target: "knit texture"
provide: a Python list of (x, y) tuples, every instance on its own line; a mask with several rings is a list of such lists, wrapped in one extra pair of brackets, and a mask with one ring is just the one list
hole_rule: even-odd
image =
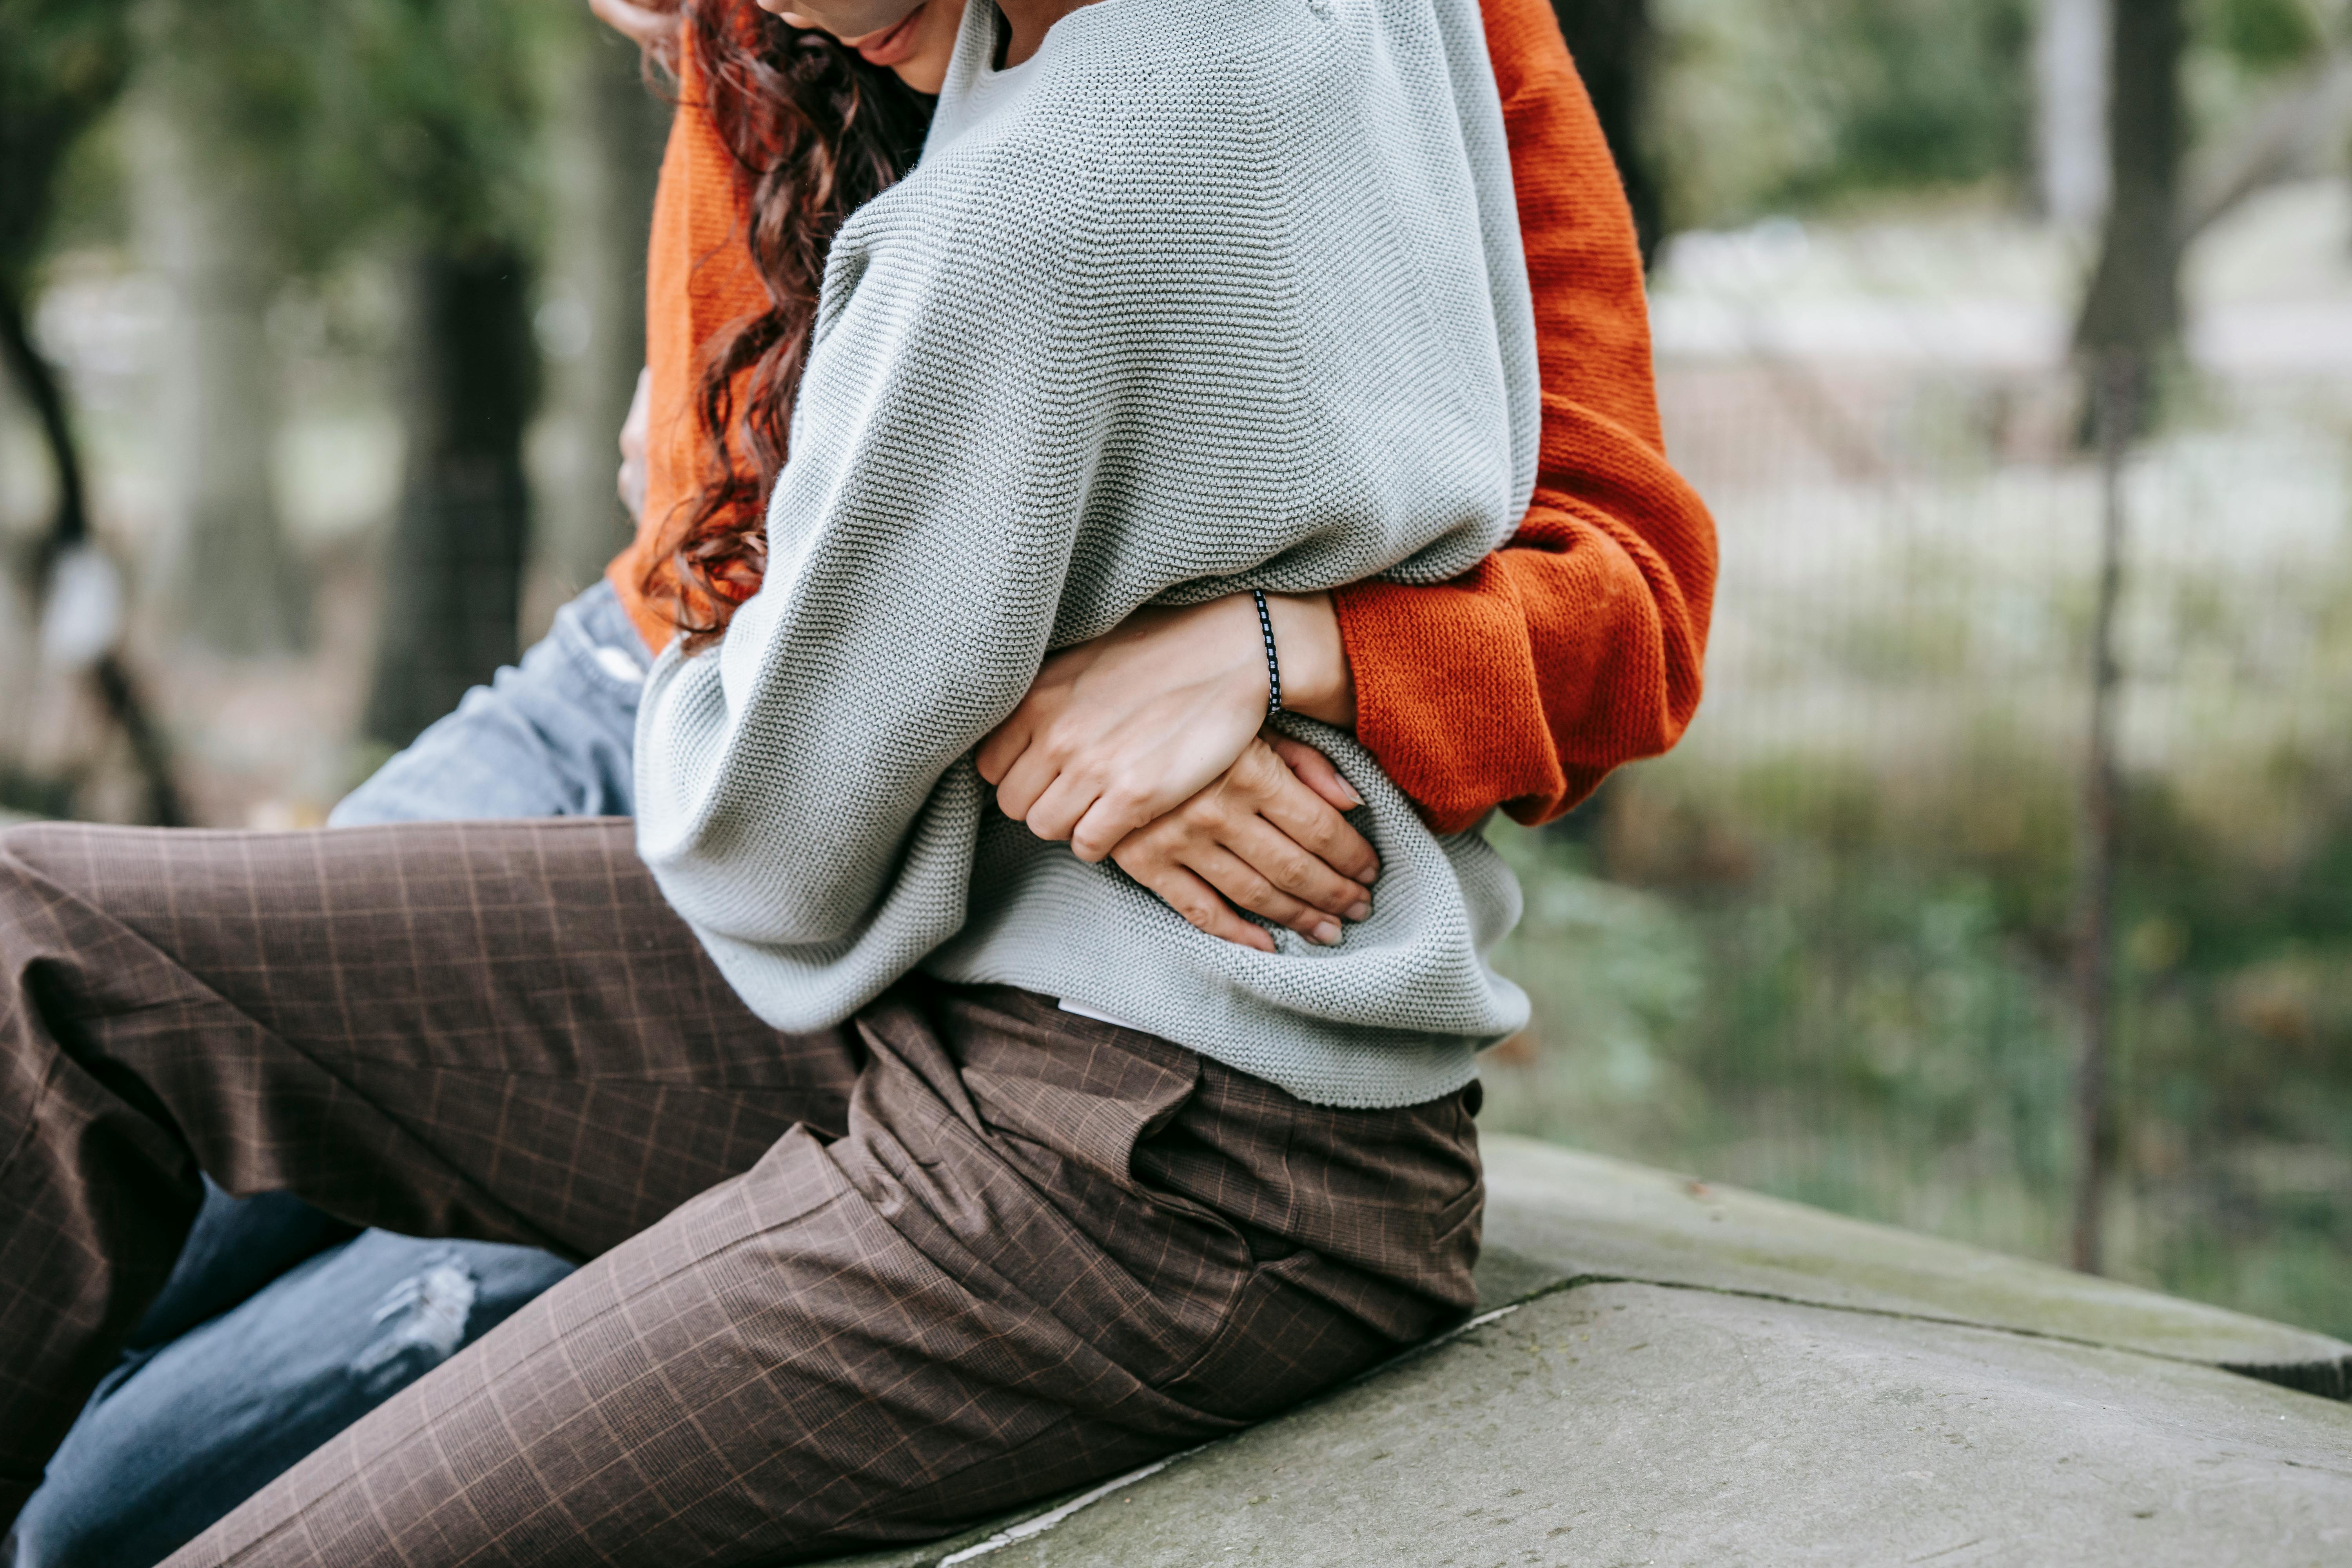
[[(1706, 508), (1666, 463), (1660, 435), (1643, 279), (1632, 222), (1606, 143), (1564, 45), (1549, 0), (1485, 0), (1480, 9), (1501, 100), (1532, 293), (1543, 394), (1541, 465), (1532, 504), (1512, 541), (1460, 579), (1433, 587), (1370, 580), (1333, 595), (1358, 693), (1358, 737), (1439, 833), (1464, 831), (1499, 805), (1524, 822), (1549, 820), (1584, 798), (1614, 766), (1667, 750), (1681, 735), (1698, 702), (1717, 553)], [(654, 211), (647, 308), (654, 434), (644, 523), (608, 573), (653, 653), (673, 634), (666, 605), (637, 592), (649, 567), (659, 574), (701, 473), (703, 437), (694, 406), (696, 353), (721, 326), (766, 307), (766, 296), (745, 258), (749, 179), (715, 132), (690, 46), (680, 51), (686, 74)]]
[(919, 963), (948, 979), (1009, 983), (1109, 1011), (1320, 1104), (1402, 1106), (1451, 1091), (1473, 1077), (1472, 1050), (1524, 1023), (1526, 998), (1484, 962), (1518, 911), (1510, 877), (1475, 835), (1437, 840), (1360, 747), (1302, 725), (1368, 799), (1364, 825), (1385, 865), (1374, 915), (1329, 951), (1281, 932), (1270, 955), (1206, 937), (1109, 866), (1087, 866), (988, 808), (967, 752), (1019, 702), (1047, 649), (1102, 635), (1145, 604), (1198, 602), (1251, 586), (1308, 593), (1381, 574), (1428, 584), (1460, 574), (1509, 534), (1533, 483), (1538, 416), (1532, 323), (1500, 115), (1476, 13), (1467, 0), (1303, 0), (1238, 9), (1220, 0), (1100, 0), (1059, 21), (1016, 83), (992, 79), (998, 19), (991, 5), (969, 6), (930, 142), (915, 173), (849, 219), (833, 247), (786, 468), (770, 501), (768, 577), (709, 658), (667, 652), (647, 680), (637, 742), (640, 852), (749, 1005), (781, 1028), (838, 1021)]

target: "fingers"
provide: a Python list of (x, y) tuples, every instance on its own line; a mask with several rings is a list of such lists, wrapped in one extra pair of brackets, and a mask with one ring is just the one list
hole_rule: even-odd
[[(1019, 816), (1037, 837), (1051, 841), (1071, 840), (1076, 826), (1098, 799), (1099, 791), (1088, 778), (1066, 770), (1055, 774)], [(1011, 791), (1017, 779), (1009, 776), (1006, 788), (1000, 790), (1000, 802), (1010, 816), (1013, 812)], [(1030, 781), (1024, 776), (1017, 780), (1025, 789)], [(1016, 775), (1025, 775), (1028, 769), (1016, 767)], [(1101, 859), (1098, 855), (1083, 858)]]
[[(1270, 947), (1239, 934), (1244, 928), (1264, 934), (1257, 927), (1226, 919), (1233, 906), (1263, 916), (1324, 946), (1339, 945), (1344, 931), (1335, 912), (1308, 904), (1279, 889), (1252, 861), (1201, 832), (1208, 815), (1188, 807), (1121, 843), (1114, 854), (1118, 864), (1132, 877), (1163, 897), (1192, 923), (1213, 934), (1271, 951)], [(1261, 824), (1258, 829), (1280, 847), (1261, 847), (1258, 853), (1263, 859), (1307, 860), (1307, 857)], [(1352, 889), (1331, 900), (1342, 905), (1363, 902), (1363, 889)], [(1213, 891), (1209, 902), (1202, 900), (1202, 886)]]
[(1223, 846), (1211, 846), (1192, 853), (1185, 867), (1218, 890), (1230, 903), (1275, 921), (1323, 946), (1339, 946), (1344, 933), (1339, 918), (1330, 911), (1305, 902), (1279, 889), (1250, 861)]
[(982, 778), (995, 787), (999, 807), (1006, 816), (1024, 822), (1042, 839), (1070, 842), (1074, 854), (1088, 864), (1105, 859), (1122, 840), (1166, 814), (1180, 802), (1113, 778), (1107, 779), (1094, 767), (1071, 765), (1059, 748), (1041, 739), (1024, 704), (975, 753), (975, 764)]
[(1324, 801), (1294, 779), (1257, 803), (1257, 815), (1281, 835), (1337, 876), (1367, 887), (1377, 880), (1380, 873), (1379, 857), (1369, 842)]
[(1094, 795), (1080, 816), (1067, 829), (1072, 850), (1082, 861), (1097, 862), (1108, 857), (1121, 840), (1165, 815), (1174, 803), (1130, 788), (1115, 785)]
[(1175, 910), (1181, 916), (1208, 934), (1270, 954), (1276, 950), (1270, 933), (1237, 915), (1205, 880), (1160, 854), (1129, 853), (1124, 845), (1118, 853), (1122, 868)]
[[(1236, 903), (1308, 935), (1315, 935), (1314, 926), (1328, 916), (1360, 920), (1370, 913), (1368, 888), (1341, 875), (1262, 817), (1251, 816), (1226, 826), (1217, 846), (1245, 868), (1249, 880), (1234, 885), (1213, 872), (1206, 853), (1190, 863)], [(1293, 906), (1313, 906), (1315, 920), (1306, 924), (1294, 916)], [(1267, 893), (1281, 899), (1279, 909), (1268, 900)]]
[[(1024, 705), (980, 747), (974, 762), (996, 789), (1000, 807), (1042, 838), (1069, 841), (1078, 858), (1090, 862), (1110, 858), (1196, 926), (1210, 934), (1261, 951), (1275, 951), (1267, 932), (1235, 911), (1247, 910), (1327, 946), (1343, 941), (1342, 920), (1362, 920), (1370, 914), (1369, 885), (1380, 869), (1372, 847), (1345, 821), (1336, 802), (1359, 798), (1319, 752), (1292, 742), (1253, 741), (1223, 776), (1172, 808), (1132, 788), (1105, 783), (1090, 769), (1066, 767), (1056, 746), (1040, 742)], [(1321, 788), (1294, 773), (1290, 758)]]
[[(1229, 784), (1244, 792), (1249, 809), (1340, 876), (1368, 886), (1378, 878), (1380, 867), (1376, 851), (1329, 803), (1272, 754), (1255, 751), (1229, 774)], [(1264, 766), (1244, 766), (1256, 757), (1264, 758)], [(1310, 748), (1301, 748), (1318, 760), (1327, 762)]]
[[(1028, 703), (1024, 702), (994, 731), (986, 737), (975, 753), (975, 765), (982, 777), (992, 787), (1000, 787), (1030, 746), (1035, 730)], [(1008, 815), (1017, 816), (1025, 815), (1025, 811), (1016, 813), (1006, 807)]]
[(1017, 715), (985, 742), (974, 758), (982, 777), (995, 787), (999, 808), (1009, 817), (1024, 822), (1037, 837), (1051, 841), (1068, 840), (1078, 858), (1092, 864), (1108, 857), (1119, 841), (1164, 813), (1165, 805), (1107, 789), (1087, 771), (1067, 769), (1051, 749), (1039, 743)]
[(1352, 811), (1364, 804), (1360, 795), (1319, 750), (1294, 739), (1269, 731), (1264, 737), (1293, 773), (1306, 784), (1340, 811)]
[[(1325, 946), (1343, 941), (1342, 919), (1363, 919), (1371, 912), (1368, 887), (1336, 871), (1331, 865), (1260, 813), (1263, 806), (1276, 809), (1352, 863), (1376, 863), (1369, 846), (1265, 746), (1255, 744), (1223, 778), (1115, 846), (1112, 856), (1125, 870), (1155, 891), (1171, 888), (1192, 902), (1161, 893), (1196, 926), (1229, 940), (1241, 940), (1241, 927), (1223, 918), (1234, 906), (1276, 922)], [(1215, 898), (1213, 905), (1201, 903), (1202, 886)]]

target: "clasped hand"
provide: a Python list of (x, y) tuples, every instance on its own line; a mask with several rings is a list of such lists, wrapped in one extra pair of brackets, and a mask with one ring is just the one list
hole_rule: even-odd
[[(1021, 705), (981, 745), (975, 761), (1005, 812), (1049, 840), (1067, 840), (1082, 860), (1109, 859), (1205, 932), (1265, 952), (1275, 948), (1269, 932), (1237, 913), (1244, 910), (1328, 946), (1342, 940), (1342, 921), (1365, 918), (1379, 865), (1374, 850), (1339, 815), (1363, 803), (1325, 756), (1312, 748), (1263, 729), (1268, 678), (1254, 601), (1244, 594), (1182, 609), (1144, 609), (1105, 636), (1050, 656)], [(1286, 707), (1344, 729), (1355, 724), (1354, 688), (1328, 595), (1267, 596), (1282, 660)], [(620, 440), (619, 494), (634, 517), (642, 512), (650, 376), (642, 374)]]
[[(1271, 934), (1236, 911), (1244, 910), (1328, 946), (1341, 941), (1343, 921), (1366, 917), (1378, 857), (1340, 814), (1363, 803), (1320, 752), (1264, 729), (1268, 675), (1254, 602), (1245, 594), (1181, 609), (1144, 609), (1105, 636), (1050, 656), (1020, 707), (980, 746), (975, 761), (1005, 813), (1092, 863), (1108, 858), (1204, 932), (1271, 952)], [(1286, 707), (1342, 725), (1353, 723), (1353, 693), (1328, 595), (1269, 597), (1282, 655)]]

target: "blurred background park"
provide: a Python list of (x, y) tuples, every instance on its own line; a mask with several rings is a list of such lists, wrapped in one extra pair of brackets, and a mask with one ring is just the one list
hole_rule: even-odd
[[(1620, 156), (1651, 256), (1660, 385), (1671, 454), (1715, 507), (1724, 552), (1705, 707), (1676, 753), (1625, 771), (1561, 824), (1491, 830), (1526, 881), (1528, 917), (1502, 961), (1537, 998), (1537, 1024), (1489, 1058), (1486, 1122), (2060, 1262), (2072, 1255), (2077, 1175), (2095, 1147), (2102, 1268), (2122, 1277), (2352, 1337), (2352, 5), (2339, 0), (1555, 0)], [(314, 825), (342, 791), (530, 639), (624, 541), (613, 446), (642, 355), (643, 240), (667, 112), (578, 0), (0, 0), (0, 807), (25, 814), (259, 827)], [(2097, 1140), (2081, 1129), (2075, 1068), (2086, 1026), (2110, 1042)]]

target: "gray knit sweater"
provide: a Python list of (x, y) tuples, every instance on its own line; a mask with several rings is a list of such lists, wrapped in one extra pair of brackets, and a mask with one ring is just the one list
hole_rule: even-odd
[(1097, 0), (1056, 23), (1032, 61), (996, 72), (996, 8), (971, 4), (919, 166), (845, 223), (831, 252), (786, 468), (771, 497), (767, 577), (713, 655), (657, 660), (642, 701), (636, 752), (640, 852), (748, 1005), (781, 1029), (833, 1025), (916, 966), (953, 981), (1009, 983), (1115, 1015), (1324, 1105), (1416, 1104), (1468, 1082), (1475, 1047), (1522, 1026), (1527, 1001), (1484, 960), (1519, 910), (1512, 878), (1475, 834), (1436, 839), (1352, 739), (1295, 719), (1291, 731), (1324, 748), (1368, 802), (1356, 818), (1382, 857), (1373, 915), (1327, 951), (1281, 931), (1270, 956), (1201, 934), (1110, 864), (1088, 866), (996, 812), (968, 753), (1021, 700), (1047, 651), (1105, 633), (1142, 605), (1198, 602), (1247, 586), (1306, 593), (1380, 575), (1423, 584), (1460, 574), (1507, 537), (1530, 495), (1538, 424), (1533, 328), (1502, 123), (1475, 0)]

